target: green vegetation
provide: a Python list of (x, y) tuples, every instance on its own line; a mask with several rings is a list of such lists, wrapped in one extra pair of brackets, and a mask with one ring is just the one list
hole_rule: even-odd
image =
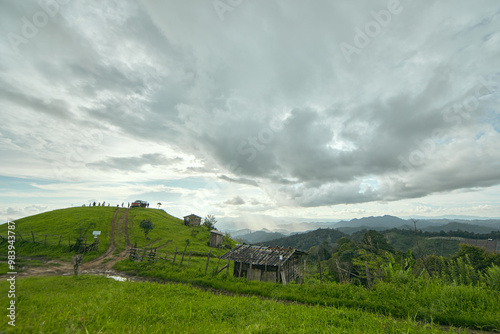
[(405, 319), (411, 318), (430, 322), (434, 321), (440, 324), (474, 328), (482, 328), (487, 325), (491, 328), (500, 328), (500, 293), (487, 285), (469, 285), (447, 284), (442, 280), (421, 276), (417, 278), (410, 272), (403, 273), (395, 267), (386, 281), (376, 281), (371, 289), (353, 284), (342, 284), (334, 282), (322, 282), (313, 278), (307, 279), (305, 283), (284, 285), (266, 282), (258, 282), (232, 277), (233, 266), (229, 268), (229, 273), (223, 272), (215, 274), (216, 264), (215, 259), (211, 261), (207, 275), (203, 274), (206, 260), (201, 258), (191, 262), (189, 269), (166, 263), (149, 264), (144, 262), (121, 261), (115, 265), (115, 269), (141, 276), (159, 278), (165, 280), (189, 283), (204, 287), (229, 291), (234, 293), (247, 294), (311, 304), (338, 307), (348, 307)]
[[(111, 222), (114, 214), (117, 209), (112, 207), (79, 207), (52, 211), (16, 220), (15, 222), (16, 244), (16, 253), (17, 257), (38, 257), (44, 259), (57, 259), (65, 261), (70, 261), (75, 252), (69, 252), (69, 246), (75, 244), (78, 238), (87, 236), (89, 244), (93, 241), (92, 230), (101, 230), (99, 250), (85, 255), (88, 260), (95, 258), (105, 252), (109, 245), (110, 222)], [(7, 223), (0, 226), (0, 235), (5, 237), (7, 233)], [(6, 254), (5, 250), (7, 246), (5, 242), (0, 242), (0, 248), (2, 254)], [(32, 242), (34, 237), (36, 242)]]
[(271, 240), (265, 242), (259, 243), (263, 245), (275, 247), (277, 246), (282, 247), (291, 247), (296, 249), (305, 250), (309, 250), (311, 247), (319, 245), (325, 242), (329, 244), (335, 244), (337, 240), (348, 235), (335, 229), (317, 229), (317, 230), (306, 233), (297, 234), (290, 236), (282, 238)]
[[(375, 231), (358, 232), (349, 237), (335, 230), (318, 230), (315, 241), (311, 238), (303, 241), (318, 242), (311, 247), (303, 284), (292, 283), (285, 286), (273, 283), (249, 281), (232, 277), (235, 263), (218, 273), (227, 262), (218, 259), (227, 249), (208, 248), (210, 230), (205, 226), (184, 226), (183, 221), (157, 209), (135, 208), (86, 207), (58, 210), (16, 221), (16, 233), (23, 235), (16, 240), (17, 265), (44, 265), (48, 259), (70, 260), (75, 253), (69, 249), (68, 240), (75, 240), (95, 229), (102, 231), (99, 251), (88, 253), (86, 261), (103, 253), (111, 243), (112, 225), (116, 257), (129, 243), (138, 247), (158, 248), (159, 257), (169, 256), (154, 263), (124, 260), (113, 265), (116, 270), (162, 280), (188, 283), (206, 288), (321, 306), (323, 307), (287, 306), (257, 299), (214, 296), (191, 288), (147, 283), (122, 283), (96, 277), (19, 279), (17, 303), (19, 315), (22, 332), (164, 332), (166, 323), (172, 323), (172, 331), (207, 332), (379, 332), (424, 331), (415, 321), (470, 328), (500, 330), (500, 256), (472, 246), (462, 245), (450, 256), (429, 255), (425, 250), (423, 236), (402, 233), (405, 237), (414, 240), (413, 248), (419, 252), (401, 252), (388, 234)], [(43, 284), (60, 289), (48, 300), (40, 295)], [(155, 223), (146, 240), (141, 224), (144, 220)], [(0, 271), (7, 272), (6, 257), (0, 257)], [(48, 306), (38, 317), (32, 314), (45, 302)], [(266, 314), (248, 315), (253, 308), (267, 310)], [(235, 244), (226, 234), (224, 244), (231, 248)], [(0, 249), (6, 249), (7, 241), (0, 241)], [(111, 305), (123, 305), (123, 310), (115, 310)], [(38, 243), (29, 240), (32, 230)], [(181, 303), (191, 306), (189, 314), (186, 308), (180, 307)], [(5, 234), (6, 226), (0, 226), (0, 235)], [(66, 316), (59, 316), (59, 309), (65, 309)], [(175, 264), (170, 260), (177, 250)], [(207, 267), (207, 254), (210, 249), (211, 255)], [(83, 291), (81, 286), (94, 291)], [(68, 309), (71, 304), (78, 305)]]
[(154, 229), (154, 225), (152, 221), (149, 219), (143, 219), (140, 223), (140, 228), (144, 231), (145, 239), (148, 239), (147, 236), (148, 235), (150, 231)]
[[(117, 253), (126, 247), (124, 221), (127, 208), (101, 207), (81, 207), (56, 210), (16, 220), (16, 254), (19, 262), (24, 258), (34, 259), (38, 257), (38, 261), (45, 261), (53, 259), (68, 261), (77, 253), (69, 248), (74, 245), (79, 237), (87, 235), (88, 244), (93, 242), (92, 231), (97, 230), (101, 231), (99, 249), (85, 254), (85, 263), (105, 253), (110, 244), (111, 223), (114, 216), (116, 228), (114, 239)], [(127, 232), (130, 244), (140, 247), (161, 247), (160, 252), (174, 252), (176, 247), (180, 250), (184, 249), (187, 240), (189, 240), (189, 250), (207, 253), (209, 249), (208, 243), (209, 237), (209, 230), (202, 226), (191, 227), (183, 225), (183, 221), (168, 214), (163, 210), (143, 208), (133, 208), (127, 211)], [(149, 220), (153, 222), (155, 227), (149, 234), (149, 239), (144, 239), (144, 232), (140, 227), (141, 220)], [(7, 254), (7, 242), (0, 240), (0, 250), (3, 254)], [(7, 224), (0, 225), (0, 236), (7, 237)], [(212, 253), (219, 255), (224, 254), (224, 250), (212, 249)], [(225, 243), (234, 246), (234, 241), (226, 239)], [(0, 273), (5, 272), (0, 265)], [(29, 260), (25, 260), (25, 264), (29, 264)], [(36, 242), (32, 242), (34, 237)]]
[(209, 231), (214, 229), (217, 222), (215, 216), (208, 214), (203, 220), (202, 226), (206, 227)]
[[(278, 303), (253, 297), (231, 297), (198, 290), (188, 286), (180, 285), (133, 282), (117, 282), (109, 278), (90, 276), (77, 277), (48, 277), (17, 279), (16, 307), (17, 315), (15, 328), (2, 324), (8, 333), (165, 333), (284, 333), (288, 332), (301, 333), (444, 333), (438, 326), (418, 324), (410, 319), (397, 320), (390, 317), (344, 307), (337, 308)], [(0, 284), (0, 290), (5, 291), (9, 283), (3, 280)]]

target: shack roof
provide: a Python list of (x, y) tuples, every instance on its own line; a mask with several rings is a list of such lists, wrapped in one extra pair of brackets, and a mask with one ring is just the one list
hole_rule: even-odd
[(194, 217), (202, 219), (201, 218), (201, 217), (194, 214), (192, 214), (182, 217), (184, 218), (191, 217), (189, 218)]
[(307, 254), (306, 252), (290, 248), (271, 247), (247, 245), (248, 244), (242, 244), (220, 257), (223, 259), (246, 263), (252, 263), (252, 265), (266, 265), (277, 266), (285, 262), (294, 255), (302, 255)]
[(211, 230), (210, 232), (215, 234), (224, 235), (224, 233), (214, 229), (215, 230)]

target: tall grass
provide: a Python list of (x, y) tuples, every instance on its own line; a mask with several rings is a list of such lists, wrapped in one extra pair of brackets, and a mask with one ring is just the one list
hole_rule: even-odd
[[(50, 277), (17, 279), (16, 318), (16, 328), (7, 325), (7, 316), (2, 321), (2, 327), (9, 333), (431, 333), (444, 333), (434, 325), (421, 325), (410, 319), (396, 320), (390, 317), (374, 314), (361, 310), (288, 304), (278, 303), (253, 297), (233, 297), (214, 294), (182, 285), (129, 282), (117, 282), (107, 278), (91, 276), (78, 277)], [(0, 291), (6, 291), (8, 282), (0, 281)]]
[[(305, 284), (290, 284), (285, 286), (273, 283), (249, 281), (245, 279), (232, 277), (232, 265), (228, 273), (224, 271), (216, 276), (213, 269), (206, 276), (200, 265), (195, 263), (187, 270), (171, 264), (159, 264), (135, 263), (128, 260), (120, 262), (115, 265), (116, 269), (145, 276), (174, 281), (189, 283), (211, 288), (227, 290), (235, 293), (256, 295), (272, 298), (337, 307), (348, 307), (404, 319), (409, 317), (429, 322), (435, 321), (443, 325), (448, 325), (473, 328), (500, 328), (500, 292), (481, 286), (471, 286), (447, 285), (437, 279), (431, 279), (423, 277), (401, 282), (378, 282), (370, 289), (349, 284), (341, 284), (333, 282), (322, 282), (311, 280)], [(215, 264), (211, 261), (210, 268), (214, 268)]]

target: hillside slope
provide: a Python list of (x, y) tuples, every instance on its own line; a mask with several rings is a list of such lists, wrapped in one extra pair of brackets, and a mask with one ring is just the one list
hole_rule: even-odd
[[(162, 251), (174, 251), (176, 246), (181, 252), (188, 241), (190, 250), (202, 252), (208, 252), (209, 232), (206, 228), (201, 226), (193, 227), (185, 226), (182, 219), (171, 216), (162, 210), (146, 208), (87, 207), (78, 207), (51, 211), (15, 220), (16, 244), (16, 254), (21, 257), (35, 256), (69, 261), (75, 253), (69, 251), (69, 246), (74, 244), (79, 237), (87, 238), (87, 243), (93, 242), (92, 231), (101, 231), (98, 251), (87, 253), (86, 258), (91, 260), (104, 254), (110, 247), (110, 241), (113, 231), (113, 250), (122, 251), (135, 244), (139, 247), (160, 247)], [(147, 240), (139, 225), (142, 219), (150, 219), (154, 224), (154, 228), (149, 234)], [(7, 224), (0, 225), (0, 236), (7, 237)], [(2, 250), (7, 247), (7, 242), (0, 242)], [(212, 253), (217, 254), (225, 251), (212, 249)]]

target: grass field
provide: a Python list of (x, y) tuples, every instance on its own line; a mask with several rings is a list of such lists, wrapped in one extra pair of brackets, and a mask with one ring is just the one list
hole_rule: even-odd
[(398, 283), (377, 282), (371, 289), (350, 284), (341, 284), (333, 282), (320, 282), (316, 280), (309, 280), (304, 284), (289, 284), (285, 286), (267, 282), (258, 282), (232, 277), (232, 265), (228, 273), (224, 271), (215, 276), (216, 261), (212, 260), (208, 274), (204, 275), (205, 260), (201, 259), (191, 264), (189, 269), (167, 263), (150, 264), (143, 262), (138, 263), (127, 260), (119, 262), (114, 267), (119, 270), (143, 276), (188, 283), (215, 289), (226, 290), (234, 293), (247, 294), (300, 302), (314, 305), (318, 304), (336, 307), (349, 307), (355, 309), (361, 309), (383, 315), (390, 315), (401, 319), (412, 318), (429, 322), (433, 321), (445, 325), (474, 328), (500, 328), (500, 292), (481, 286), (471, 286), (447, 285), (440, 281), (422, 277), (418, 279), (414, 278), (404, 282)]
[[(18, 279), (18, 302), (21, 333), (125, 332), (154, 333), (170, 332), (207, 333), (233, 332), (278, 333), (284, 332), (383, 333), (434, 333), (436, 329), (418, 326), (414, 321), (461, 327), (495, 330), (500, 330), (500, 292), (490, 288), (485, 284), (467, 285), (445, 284), (441, 280), (410, 275), (388, 282), (377, 281), (371, 289), (351, 284), (318, 281), (310, 271), (304, 284), (289, 284), (285, 286), (273, 283), (249, 281), (232, 277), (233, 265), (217, 275), (215, 271), (228, 263), (211, 257), (206, 274), (207, 253), (210, 249), (213, 255), (222, 255), (226, 250), (208, 248), (209, 232), (205, 227), (185, 227), (182, 220), (169, 215), (162, 210), (141, 208), (81, 207), (53, 211), (16, 221), (16, 232), (28, 240), (32, 230), (38, 242), (40, 235), (63, 235), (66, 242), (59, 244), (60, 238), (47, 239), (47, 245), (16, 238), (16, 268), (23, 265), (42, 266), (47, 259), (71, 260), (75, 252), (69, 252), (67, 238), (75, 239), (82, 229), (102, 231), (100, 250), (86, 255), (87, 261), (103, 253), (110, 244), (111, 224), (114, 216), (114, 230), (115, 255), (125, 248), (127, 234), (130, 243), (142, 247), (162, 247), (159, 251), (160, 256), (177, 251), (182, 252), (188, 242), (187, 252), (181, 265), (182, 253), (177, 254), (175, 265), (163, 259), (155, 264), (125, 260), (115, 264), (114, 269), (142, 276), (186, 283), (227, 292), (303, 303), (308, 305), (285, 305), (255, 298), (238, 298), (208, 294), (185, 286), (144, 283), (124, 283), (96, 277), (47, 277)], [(142, 219), (151, 219), (156, 226), (146, 239), (139, 225)], [(0, 263), (0, 272), (7, 272), (6, 263)], [(6, 235), (7, 226), (0, 227), (0, 235)], [(199, 252), (189, 260), (189, 251)], [(6, 249), (7, 243), (2, 241), (0, 251)], [(259, 313), (260, 309), (267, 310), (267, 314)], [(6, 282), (1, 282), (0, 287), (7, 287)], [(7, 260), (0, 256), (0, 261)], [(191, 306), (188, 310), (183, 305)]]
[[(423, 325), (409, 319), (400, 320), (355, 309), (285, 304), (253, 297), (238, 297), (219, 295), (182, 285), (135, 282), (118, 282), (108, 278), (92, 276), (79, 277), (51, 277), (18, 279), (16, 283), (16, 325), (15, 329), (7, 324), (8, 317), (3, 317), (1, 327), (7, 329), (7, 333), (194, 333), (410, 333), (444, 333), (438, 327), (431, 325)], [(7, 281), (0, 281), (0, 291), (7, 291)], [(2, 300), (2, 306), (6, 306), (6, 301)]]

